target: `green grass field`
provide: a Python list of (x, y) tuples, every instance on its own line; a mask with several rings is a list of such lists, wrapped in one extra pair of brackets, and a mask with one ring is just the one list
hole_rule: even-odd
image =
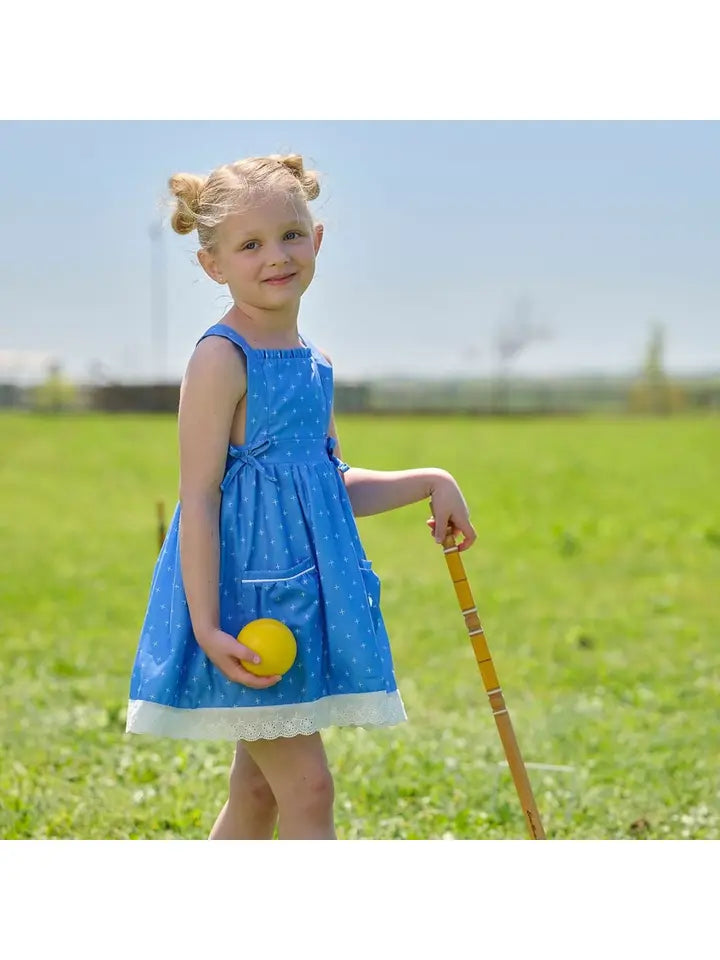
[[(719, 419), (501, 421), (346, 417), (339, 424), (345, 460), (380, 470), (437, 464), (452, 471), (464, 489), (479, 536), (465, 563), (524, 758), (528, 762), (572, 767), (571, 771), (531, 769), (532, 784), (549, 838), (720, 838), (718, 597), (720, 593)], [(204, 838), (224, 800), (232, 744), (152, 740), (123, 734), (128, 681), (156, 552), (155, 501), (164, 498), (169, 515), (177, 497), (176, 426), (173, 417), (87, 416), (53, 417), (0, 414), (0, 684), (0, 835), (4, 838)], [(331, 730), (324, 736), (336, 780), (338, 834), (342, 839), (524, 838), (525, 826), (441, 551), (426, 531), (427, 503), (358, 521), (368, 554), (383, 581), (383, 608), (410, 723), (385, 731)]]

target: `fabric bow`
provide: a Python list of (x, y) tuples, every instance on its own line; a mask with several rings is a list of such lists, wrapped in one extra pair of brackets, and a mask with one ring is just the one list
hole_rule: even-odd
[(262, 453), (270, 447), (271, 439), (266, 439), (250, 447), (229, 445), (229, 454), (234, 460), (224, 477), (220, 487), (223, 492), (241, 469), (245, 466), (251, 466), (257, 470), (273, 483), (277, 483), (277, 478), (271, 475), (263, 464), (257, 459), (257, 455)]
[(326, 446), (329, 457), (338, 469), (343, 473), (350, 469), (349, 465), (335, 456), (333, 451), (337, 445), (337, 441), (335, 437), (329, 436), (326, 442)]

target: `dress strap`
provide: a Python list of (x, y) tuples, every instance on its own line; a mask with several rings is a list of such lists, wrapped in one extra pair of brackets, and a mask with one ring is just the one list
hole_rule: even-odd
[(302, 334), (301, 339), (305, 346), (305, 347), (309, 349), (314, 359), (323, 366), (329, 366), (329, 363), (325, 357), (315, 345)]
[(304, 335), (302, 339), (304, 343), (309, 350), (316, 368), (318, 371), (324, 394), (326, 401), (328, 422), (333, 408), (334, 386), (333, 368), (331, 364), (321, 351), (309, 340)]
[(200, 338), (197, 343), (201, 342), (205, 338), (209, 336), (222, 336), (230, 340), (243, 350), (247, 357), (255, 353), (255, 350), (240, 334), (227, 324), (217, 323), (210, 327)]
[(247, 377), (247, 405), (245, 417), (246, 423), (246, 444), (253, 444), (267, 435), (270, 412), (266, 399), (266, 392), (264, 388), (265, 378), (262, 370), (263, 360), (263, 353), (252, 347), (243, 336), (227, 324), (217, 323), (206, 330), (197, 343), (210, 336), (220, 336), (229, 340), (244, 353), (246, 359)]

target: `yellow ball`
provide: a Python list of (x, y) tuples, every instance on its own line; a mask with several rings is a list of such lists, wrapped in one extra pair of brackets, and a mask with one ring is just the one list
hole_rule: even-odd
[(270, 618), (261, 618), (250, 622), (238, 633), (237, 640), (261, 656), (261, 662), (257, 664), (241, 659), (242, 665), (250, 672), (258, 676), (282, 675), (288, 671), (295, 661), (297, 650), (295, 637), (288, 627), (278, 620)]

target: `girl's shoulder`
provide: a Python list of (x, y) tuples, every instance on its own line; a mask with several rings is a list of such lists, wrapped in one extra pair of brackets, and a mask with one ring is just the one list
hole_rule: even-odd
[(310, 356), (322, 367), (328, 368), (329, 372), (332, 373), (332, 360), (328, 352), (317, 346), (302, 334), (301, 339), (309, 353)]
[(222, 322), (219, 322), (214, 324), (205, 331), (196, 343), (196, 347), (205, 342), (215, 342), (229, 345), (233, 343), (235, 347), (240, 348), (238, 352), (244, 355), (254, 352), (253, 349), (242, 335), (238, 333), (235, 329)]
[(247, 373), (244, 355), (229, 340), (219, 336), (203, 336), (197, 343), (188, 361), (181, 385), (181, 399), (188, 394), (216, 397), (220, 394), (238, 398), (244, 394), (247, 386)]
[(306, 339), (305, 341), (311, 349), (313, 353), (318, 355), (324, 359), (331, 368), (333, 366), (331, 357), (328, 352), (321, 348), (317, 347), (313, 344), (311, 344)]
[(332, 360), (328, 352), (318, 347), (305, 336), (300, 335), (301, 347), (289, 349), (265, 349), (253, 347), (238, 331), (226, 324), (219, 322), (207, 329), (196, 343), (195, 353), (200, 351), (210, 357), (235, 355), (239, 359), (246, 376), (249, 368), (258, 366), (267, 358), (274, 360), (280, 359), (311, 358), (332, 377)]

